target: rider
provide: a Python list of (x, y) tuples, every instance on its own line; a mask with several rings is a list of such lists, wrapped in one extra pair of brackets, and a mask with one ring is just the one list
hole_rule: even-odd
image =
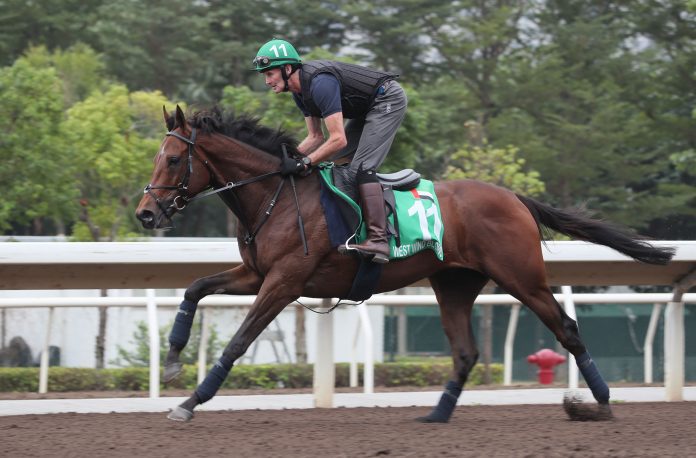
[[(361, 206), (367, 226), (367, 238), (363, 243), (347, 246), (366, 256), (371, 256), (373, 262), (385, 263), (389, 262), (389, 247), (386, 229), (386, 217), (381, 185), (375, 175), (378, 168), (384, 161), (406, 112), (407, 98), (403, 89), (396, 80), (397, 74), (378, 71), (366, 67), (334, 61), (320, 60), (302, 62), (294, 46), (285, 40), (273, 39), (262, 46), (253, 61), (254, 69), (264, 75), (266, 84), (276, 93), (291, 92), (296, 105), (304, 113), (308, 134), (297, 148), (303, 156), (302, 161), (284, 161), (280, 169), (283, 174), (301, 174), (311, 166), (327, 160), (350, 158), (350, 177), (357, 182)], [(324, 139), (321, 122), (323, 118), (329, 137)], [(344, 118), (348, 120), (344, 127)]]

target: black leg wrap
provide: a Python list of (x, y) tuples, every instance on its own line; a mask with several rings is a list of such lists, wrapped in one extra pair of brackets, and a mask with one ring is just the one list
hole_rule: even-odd
[(201, 404), (211, 399), (217, 392), (223, 383), (233, 366), (232, 362), (224, 361), (222, 358), (217, 361), (201, 384), (196, 389), (195, 393)]
[(188, 342), (190, 335), (193, 321), (198, 304), (188, 300), (184, 300), (180, 305), (172, 330), (169, 336), (169, 343), (179, 350), (184, 348)]
[(456, 406), (459, 397), (462, 391), (461, 385), (454, 381), (449, 381), (447, 384), (438, 404), (428, 416), (417, 419), (422, 422), (433, 422), (444, 423), (448, 422)]
[(576, 359), (577, 365), (592, 393), (597, 402), (601, 404), (607, 404), (609, 401), (610, 390), (599, 372), (595, 363), (591, 358), (588, 352), (585, 352)]

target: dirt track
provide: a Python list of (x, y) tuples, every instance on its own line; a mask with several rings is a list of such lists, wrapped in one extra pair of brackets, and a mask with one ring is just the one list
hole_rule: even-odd
[(280, 457), (449, 456), (638, 457), (696, 456), (696, 402), (617, 404), (613, 406), (616, 420), (610, 422), (586, 423), (568, 421), (560, 406), (460, 406), (449, 424), (419, 424), (412, 419), (429, 412), (429, 408), (374, 408), (259, 411), (198, 412), (192, 422), (183, 424), (169, 421), (164, 414), (71, 414), (0, 417), (0, 456), (16, 457), (35, 456), (105, 456), (132, 457), (189, 456)]

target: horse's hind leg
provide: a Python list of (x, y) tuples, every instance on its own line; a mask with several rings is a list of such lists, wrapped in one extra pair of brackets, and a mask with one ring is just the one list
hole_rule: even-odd
[(188, 342), (192, 325), (199, 301), (210, 294), (256, 294), (260, 288), (261, 280), (258, 276), (243, 265), (241, 265), (233, 269), (198, 279), (191, 284), (185, 292), (184, 299), (180, 305), (169, 339), (170, 347), (166, 357), (163, 378), (163, 383), (168, 383), (177, 377), (182, 372), (182, 364), (179, 359), (181, 351), (185, 348)]
[(450, 344), (453, 361), (453, 370), (451, 379), (446, 385), (438, 404), (434, 408), (429, 415), (416, 419), (422, 422), (435, 422), (444, 423), (448, 421), (453, 412), (460, 394), (470, 372), (478, 360), (478, 353), (473, 335), (471, 323), (471, 313), (474, 301), (488, 280), (485, 276), (475, 271), (464, 269), (451, 269), (439, 273), (429, 278), (439, 304), (442, 324)]
[(574, 356), (579, 369), (599, 406), (599, 410), (595, 412), (580, 412), (580, 407), (574, 406), (571, 412), (566, 404), (566, 409), (572, 419), (585, 420), (602, 420), (612, 418), (609, 402), (610, 392), (595, 363), (590, 356), (580, 335), (576, 321), (569, 317), (555, 299), (545, 280), (545, 270), (540, 252), (537, 260), (532, 256), (526, 257), (517, 266), (511, 258), (499, 263), (488, 272), (496, 283), (532, 310), (553, 333), (562, 346)]

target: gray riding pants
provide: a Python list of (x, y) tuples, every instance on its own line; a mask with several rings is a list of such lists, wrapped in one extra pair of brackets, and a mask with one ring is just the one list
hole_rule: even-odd
[(349, 119), (344, 126), (348, 145), (336, 155), (332, 160), (343, 158), (351, 158), (350, 165), (351, 176), (354, 180), (361, 165), (363, 170), (377, 170), (384, 161), (390, 149), (398, 129), (402, 122), (406, 112), (407, 104), (407, 97), (403, 89), (397, 81), (392, 80), (385, 83), (385, 90), (383, 94), (377, 95), (373, 106), (364, 118)]

